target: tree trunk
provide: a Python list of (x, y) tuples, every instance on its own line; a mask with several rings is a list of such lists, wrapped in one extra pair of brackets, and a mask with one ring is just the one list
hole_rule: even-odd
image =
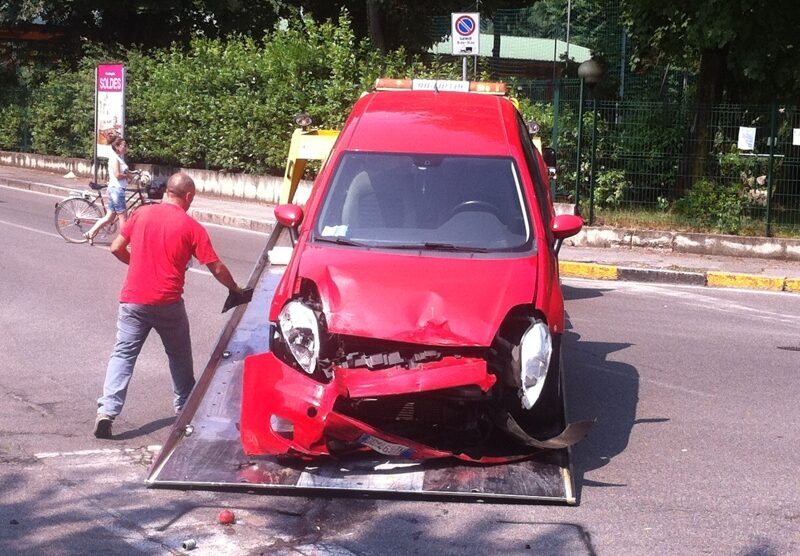
[(380, 0), (366, 0), (367, 15), (369, 35), (374, 46), (382, 53), (386, 53), (386, 43), (383, 31), (382, 21), (381, 17)]
[(688, 167), (679, 181), (675, 197), (682, 197), (696, 180), (707, 175), (709, 168), (707, 164), (713, 141), (712, 119), (714, 106), (719, 103), (722, 97), (725, 75), (727, 55), (727, 49), (702, 49), (701, 54), (700, 69), (698, 77), (694, 116), (690, 132)]

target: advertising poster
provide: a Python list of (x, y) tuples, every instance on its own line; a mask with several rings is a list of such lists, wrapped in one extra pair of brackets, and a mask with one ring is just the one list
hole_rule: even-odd
[(125, 99), (125, 67), (120, 64), (97, 65), (96, 78), (96, 98), (95, 129), (96, 156), (108, 158), (111, 152), (110, 144), (116, 136), (124, 135)]

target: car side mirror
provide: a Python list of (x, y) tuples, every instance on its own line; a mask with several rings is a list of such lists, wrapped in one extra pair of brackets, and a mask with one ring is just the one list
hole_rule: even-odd
[(304, 216), (302, 208), (297, 205), (291, 204), (282, 204), (275, 207), (274, 212), (276, 218), (279, 223), (289, 229), (290, 234), (293, 244), (298, 240), (298, 228), (302, 221)]
[(555, 247), (555, 252), (557, 256), (564, 239), (571, 237), (580, 232), (584, 224), (583, 220), (580, 216), (567, 214), (562, 214), (554, 217), (551, 224), (551, 230), (556, 240)]

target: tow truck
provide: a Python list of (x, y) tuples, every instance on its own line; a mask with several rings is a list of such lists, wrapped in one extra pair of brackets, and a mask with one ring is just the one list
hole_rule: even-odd
[[(558, 337), (563, 329), (563, 301), (558, 283), (556, 256), (561, 239), (577, 232), (583, 221), (572, 215), (555, 216), (544, 179), (548, 170), (515, 109), (504, 101), (473, 101), (458, 94), (507, 95), (503, 84), (477, 82), (378, 80), (374, 91), (358, 102), (343, 131), (309, 129), (307, 121), (293, 134), (274, 226), (247, 284), (255, 290), (250, 304), (235, 307), (191, 396), (151, 467), (145, 484), (158, 488), (209, 489), (302, 495), (348, 493), (381, 496), (566, 503), (577, 504), (570, 461), (570, 446), (587, 434), (589, 423), (566, 424)], [(331, 180), (347, 181), (350, 193), (360, 187), (364, 173), (391, 165), (398, 172), (407, 167), (422, 192), (433, 188), (437, 169), (458, 163), (471, 172), (509, 170), (507, 208), (516, 219), (511, 233), (495, 223), (506, 217), (485, 201), (459, 199), (452, 214), (441, 215), (437, 230), (450, 230), (457, 223), (486, 222), (472, 244), (456, 245), (433, 240), (412, 248), (391, 241), (366, 244), (357, 231), (370, 230), (351, 209), (330, 210), (302, 227), (303, 211), (294, 202), (308, 161), (323, 161), (307, 205), (310, 214), (319, 208)], [(466, 314), (471, 332), (448, 314), (447, 288), (441, 280), (406, 317), (421, 328), (406, 331), (378, 306), (381, 291), (361, 286), (371, 308), (359, 314), (351, 302), (348, 313), (366, 321), (378, 314), (372, 331), (343, 320), (341, 307), (333, 307), (343, 291), (318, 293), (311, 278), (300, 276), (304, 247), (328, 257), (352, 259), (355, 270), (373, 260), (413, 263), (415, 271), (436, 263), (440, 272), (467, 271), (477, 259), (485, 272), (501, 263), (515, 294), (490, 323)], [(518, 159), (497, 157), (492, 146), (468, 145), (465, 156), (452, 161), (430, 136), (419, 154), (407, 139), (375, 144), (376, 153), (391, 152), (389, 158), (370, 158), (369, 147), (381, 136), (362, 131), (376, 125), (390, 126), (392, 115), (401, 123), (423, 111), (422, 125), (433, 125), (461, 98), (476, 106), (460, 109), (449, 138), (467, 113), (500, 111), (509, 128), (472, 137), (490, 141), (519, 133), (510, 143)], [(542, 439), (528, 428), (525, 413), (547, 403), (548, 423), (559, 428)], [(467, 423), (440, 423), (418, 414), (446, 407), (466, 407)], [(516, 441), (516, 449), (484, 432), (489, 425)], [(453, 445), (453, 430), (474, 442), (468, 449)], [(516, 359), (516, 371), (496, 371), (496, 367)], [(445, 317), (422, 317), (417, 311), (444, 313)], [(331, 194), (347, 206), (347, 191)], [(396, 96), (402, 90), (427, 91), (418, 95)], [(421, 404), (413, 394), (434, 394)], [(348, 275), (337, 285), (359, 283)], [(482, 411), (492, 407), (493, 424)], [(517, 305), (530, 294), (535, 300)]]

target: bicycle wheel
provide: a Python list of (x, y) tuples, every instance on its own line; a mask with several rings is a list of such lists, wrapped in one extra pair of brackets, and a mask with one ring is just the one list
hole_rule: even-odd
[(82, 235), (89, 230), (103, 215), (101, 210), (98, 206), (91, 203), (83, 198), (76, 197), (63, 200), (56, 205), (55, 214), (55, 226), (57, 231), (67, 242), (76, 243), (84, 243), (88, 240)]

